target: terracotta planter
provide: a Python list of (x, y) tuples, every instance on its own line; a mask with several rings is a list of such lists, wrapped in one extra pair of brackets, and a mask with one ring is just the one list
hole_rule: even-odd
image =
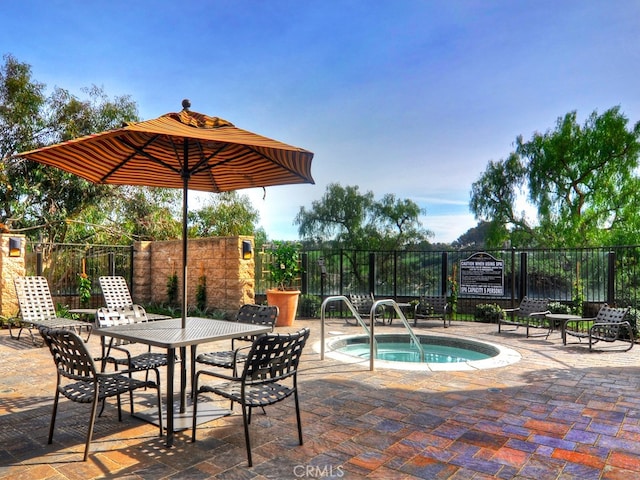
[(300, 292), (297, 290), (283, 290), (271, 289), (266, 292), (268, 305), (277, 306), (279, 310), (278, 316), (276, 322), (276, 326), (292, 326), (295, 320)]

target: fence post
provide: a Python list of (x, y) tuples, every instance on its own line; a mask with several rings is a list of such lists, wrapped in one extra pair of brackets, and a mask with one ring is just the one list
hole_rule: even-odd
[(370, 252), (369, 257), (369, 292), (375, 296), (376, 271), (375, 264), (375, 258), (376, 260), (375, 253)]
[(616, 269), (615, 265), (616, 261), (616, 256), (615, 251), (610, 251), (608, 254), (608, 266), (607, 289), (607, 305), (616, 305), (615, 298), (615, 283)]
[(308, 253), (302, 253), (301, 258), (302, 270), (301, 293), (304, 294), (308, 293)]
[(515, 308), (515, 303), (516, 283), (515, 259), (515, 247), (512, 247), (511, 252), (511, 308)]
[(519, 277), (520, 284), (519, 299), (521, 300), (528, 295), (528, 285), (527, 276), (528, 278), (527, 252), (521, 252), (520, 257), (520, 273)]
[(447, 296), (447, 287), (448, 265), (448, 252), (442, 252), (441, 267), (441, 293), (443, 296)]
[(108, 252), (107, 256), (108, 260), (108, 275), (110, 276), (114, 276), (115, 274), (115, 256), (114, 252)]
[(397, 250), (394, 250), (393, 253), (393, 297), (397, 302), (397, 287), (398, 283), (397, 278), (397, 263), (398, 257), (397, 259), (398, 254)]

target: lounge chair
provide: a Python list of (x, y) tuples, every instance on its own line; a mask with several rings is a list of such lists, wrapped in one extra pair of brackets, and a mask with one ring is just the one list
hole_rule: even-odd
[(43, 327), (57, 329), (71, 329), (79, 333), (85, 328), (87, 332), (87, 341), (91, 333), (92, 323), (57, 316), (47, 279), (41, 276), (14, 277), (14, 283), (20, 311), (17, 325), (18, 333), (14, 337), (12, 322), (9, 322), (10, 337), (19, 340), (24, 328), (28, 330), (34, 345), (38, 345), (39, 335), (34, 335), (33, 329)]
[[(502, 325), (507, 325), (516, 326), (515, 331), (520, 327), (525, 327), (526, 331), (526, 337), (535, 336), (545, 336), (547, 339), (553, 328), (553, 324), (546, 318), (546, 314), (550, 313), (548, 307), (549, 299), (535, 299), (525, 296), (518, 307), (510, 309), (503, 309), (503, 316), (498, 321), (498, 333), (502, 332)], [(530, 334), (530, 328), (536, 328), (544, 331), (538, 334)]]
[[(297, 385), (298, 364), (310, 332), (307, 327), (293, 334), (271, 334), (259, 336), (248, 349), (242, 370), (240, 375), (228, 375), (214, 371), (201, 370), (196, 373), (194, 386), (192, 442), (196, 442), (196, 433), (198, 396), (203, 393), (212, 393), (223, 397), (231, 401), (231, 408), (235, 402), (241, 405), (242, 410), (248, 465), (252, 467), (252, 461), (249, 428), (253, 408), (270, 406), (293, 395), (295, 404), (299, 444), (303, 444), (302, 430)], [(214, 384), (200, 384), (201, 376), (213, 377), (222, 381)]]
[[(160, 390), (159, 385), (152, 382), (138, 380), (130, 377), (126, 372), (99, 373), (84, 341), (73, 332), (66, 330), (40, 328), (40, 332), (53, 357), (57, 372), (57, 382), (48, 439), (48, 445), (52, 442), (59, 398), (60, 393), (73, 402), (92, 404), (86, 440), (83, 460), (87, 461), (99, 401), (113, 396), (117, 396), (118, 420), (122, 420), (120, 395), (128, 392), (147, 387), (158, 388), (157, 400), (160, 429), (159, 436), (163, 434)], [(131, 414), (135, 413), (133, 403), (131, 403)]]
[(612, 342), (620, 340), (629, 342), (629, 347), (625, 350), (630, 350), (634, 344), (634, 334), (630, 322), (625, 319), (631, 308), (613, 308), (605, 304), (599, 310), (596, 317), (591, 318), (569, 319), (565, 321), (562, 332), (563, 344), (567, 345), (567, 335), (578, 338), (580, 343), (584, 339), (588, 339), (589, 343), (589, 349), (591, 350), (594, 344), (600, 341), (607, 342)]
[[(134, 303), (125, 278), (121, 276), (99, 276), (99, 281), (105, 302), (106, 307), (111, 310), (134, 306)], [(147, 313), (146, 314), (149, 321), (171, 318), (168, 316), (159, 314)]]
[[(370, 318), (372, 313), (374, 320), (383, 324), (385, 320), (386, 307), (377, 308), (375, 312), (372, 312), (372, 308), (375, 301), (373, 294), (366, 295), (356, 294), (349, 294), (347, 298), (365, 323)], [(345, 319), (347, 323), (352, 323), (358, 326), (358, 322), (352, 317), (348, 317)]]
[[(418, 320), (442, 320), (445, 328), (447, 327), (447, 317), (449, 306), (446, 296), (425, 296), (420, 298), (414, 309), (414, 327), (417, 326)], [(449, 315), (448, 322), (449, 327), (451, 324), (451, 318)]]

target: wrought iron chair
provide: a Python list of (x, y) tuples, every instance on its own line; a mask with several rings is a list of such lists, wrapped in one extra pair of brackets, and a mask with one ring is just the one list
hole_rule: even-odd
[[(133, 379), (124, 372), (100, 373), (97, 368), (83, 340), (75, 333), (67, 330), (40, 328), (40, 332), (53, 357), (57, 371), (57, 382), (49, 433), (48, 444), (52, 442), (59, 398), (60, 394), (73, 402), (90, 403), (92, 407), (90, 416), (83, 460), (87, 461), (96, 416), (98, 403), (106, 398), (117, 397), (118, 419), (122, 422), (121, 402), (120, 395), (142, 388), (151, 387), (157, 389), (158, 414), (160, 427), (159, 434), (163, 435), (160, 388), (158, 383)], [(134, 414), (134, 405), (131, 401), (131, 414)]]
[[(446, 296), (424, 296), (419, 298), (419, 302), (414, 306), (414, 327), (417, 326), (418, 320), (431, 320), (435, 319), (443, 321), (443, 326), (447, 328), (447, 315), (449, 308)], [(448, 326), (451, 326), (451, 318), (449, 315)]]
[[(235, 352), (235, 341), (253, 342), (256, 336), (243, 336), (231, 340), (231, 351), (225, 351), (211, 352), (199, 354), (196, 358), (196, 362), (206, 365), (230, 369), (235, 367), (237, 363), (245, 360), (246, 354)], [(246, 304), (241, 306), (238, 312), (236, 322), (270, 326), (272, 332), (278, 315), (278, 307), (274, 306), (267, 306), (251, 304)]]
[(631, 308), (618, 308), (610, 307), (605, 304), (599, 310), (596, 317), (590, 318), (571, 319), (565, 320), (562, 332), (563, 344), (567, 345), (567, 335), (575, 337), (581, 342), (583, 338), (588, 339), (589, 343), (589, 349), (591, 350), (594, 344), (600, 341), (609, 342), (613, 342), (617, 340), (628, 341), (630, 346), (625, 350), (630, 350), (634, 344), (634, 334), (630, 322), (625, 319)]
[[(525, 296), (518, 307), (511, 309), (503, 309), (503, 315), (498, 321), (498, 333), (502, 332), (501, 325), (507, 325), (516, 326), (515, 330), (522, 326), (526, 328), (526, 337), (535, 336), (545, 336), (547, 339), (553, 328), (553, 324), (545, 317), (550, 311), (548, 307), (549, 299), (535, 299)], [(534, 335), (530, 333), (530, 328), (539, 328), (545, 332)]]
[(19, 340), (23, 329), (27, 329), (35, 346), (39, 343), (35, 340), (40, 336), (35, 336), (32, 329), (41, 327), (71, 329), (79, 333), (83, 328), (87, 330), (87, 341), (91, 333), (92, 323), (66, 318), (58, 317), (50, 291), (47, 279), (41, 276), (20, 276), (14, 278), (14, 282), (20, 313), (18, 321), (18, 332), (15, 336), (12, 329), (12, 322), (9, 322), (9, 331), (11, 337)]
[[(356, 294), (349, 294), (348, 299), (357, 312), (362, 318), (362, 320), (366, 322), (370, 317), (375, 299), (373, 294), (366, 295)], [(385, 319), (384, 317), (386, 312), (385, 308), (382, 307), (373, 312), (374, 320), (384, 324)], [(347, 316), (345, 319), (346, 323), (358, 325), (358, 322), (352, 317)]]
[[(152, 352), (150, 345), (147, 352), (136, 355), (132, 355), (130, 351), (125, 346), (131, 344), (129, 341), (101, 336), (103, 352), (102, 356), (103, 370), (107, 363), (113, 363), (117, 371), (119, 365), (124, 365), (129, 372), (145, 371), (147, 374), (146, 380), (148, 380), (148, 371), (153, 370), (156, 375), (156, 382), (160, 384), (160, 376), (158, 368), (167, 365), (168, 361), (166, 353), (156, 352)], [(99, 328), (108, 327), (118, 325), (142, 322), (147, 322), (148, 319), (143, 308), (137, 305), (131, 305), (131, 306), (113, 309), (105, 308), (101, 308), (96, 311), (96, 323)], [(113, 356), (113, 350), (122, 352), (125, 356), (117, 358)]]
[[(252, 467), (252, 461), (249, 431), (252, 408), (270, 406), (293, 395), (295, 404), (299, 443), (303, 444), (302, 430), (298, 395), (297, 380), (298, 365), (305, 345), (311, 331), (307, 327), (295, 333), (289, 334), (270, 334), (257, 337), (249, 349), (241, 374), (231, 376), (219, 372), (203, 370), (198, 371), (195, 378), (194, 388), (196, 393), (193, 402), (193, 420), (192, 441), (196, 442), (196, 430), (198, 395), (205, 393), (212, 393), (230, 400), (232, 409), (234, 403), (240, 403), (242, 410), (248, 465)], [(202, 375), (218, 378), (223, 383), (198, 385)]]

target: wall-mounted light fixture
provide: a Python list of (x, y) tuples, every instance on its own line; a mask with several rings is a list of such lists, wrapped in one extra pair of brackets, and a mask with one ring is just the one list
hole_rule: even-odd
[(21, 255), (22, 238), (10, 237), (9, 240), (9, 257), (20, 257)]
[(252, 242), (249, 240), (243, 240), (242, 243), (242, 259), (246, 260), (250, 260), (252, 258), (253, 254)]

